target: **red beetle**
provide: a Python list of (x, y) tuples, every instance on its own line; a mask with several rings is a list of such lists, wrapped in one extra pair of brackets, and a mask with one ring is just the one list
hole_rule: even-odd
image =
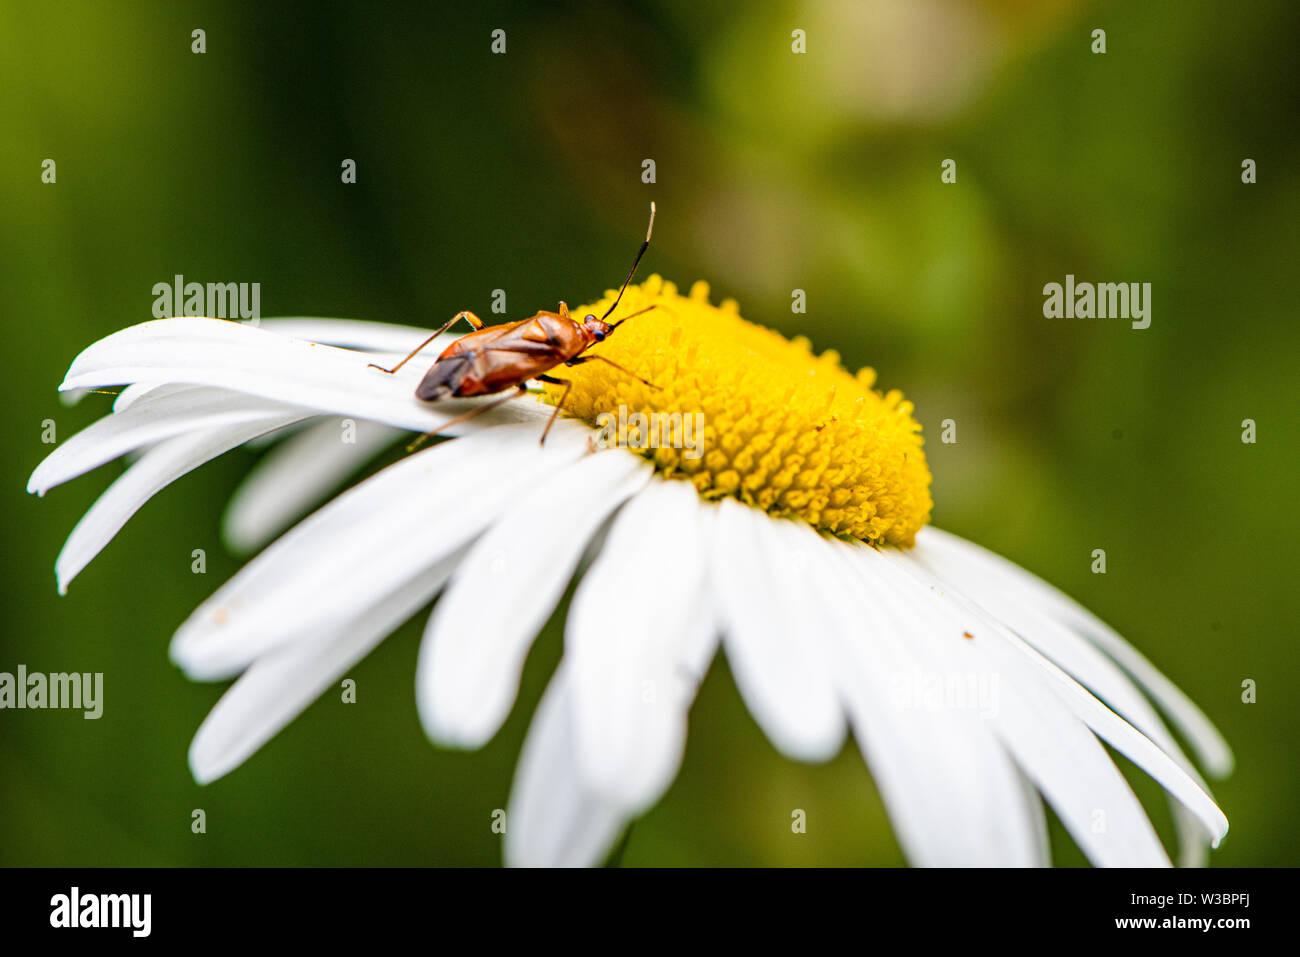
[(656, 308), (654, 304), (611, 323), (605, 322), (617, 306), (650, 243), (656, 208), (652, 201), (647, 235), (615, 300), (602, 318), (588, 313), (581, 322), (571, 318), (566, 302), (560, 301), (557, 312), (540, 311), (530, 318), (487, 328), (473, 311), (461, 311), (390, 370), (371, 363), (371, 367), (392, 374), (462, 317), (475, 330), (456, 340), (438, 356), (415, 390), (417, 398), (432, 402), (447, 398), (472, 397), (516, 390), (498, 401), (474, 409), (439, 428), (443, 430), (526, 392), (526, 381), (533, 379), (566, 387), (540, 438), (543, 443), (571, 388), (571, 381), (545, 374), (558, 365), (574, 366), (591, 361), (603, 361), (653, 387), (655, 386), (604, 356), (583, 354), (588, 348), (610, 335), (622, 322)]

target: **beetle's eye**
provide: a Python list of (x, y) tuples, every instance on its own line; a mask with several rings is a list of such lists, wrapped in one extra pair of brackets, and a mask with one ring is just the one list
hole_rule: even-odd
[(594, 334), (597, 341), (603, 341), (607, 335), (603, 331), (598, 331)]

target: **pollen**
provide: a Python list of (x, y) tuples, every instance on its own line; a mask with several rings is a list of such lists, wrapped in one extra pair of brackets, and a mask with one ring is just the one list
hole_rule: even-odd
[[(851, 375), (832, 349), (816, 355), (805, 337), (788, 338), (741, 318), (734, 299), (711, 305), (707, 283), (696, 282), (686, 297), (675, 286), (656, 275), (628, 289), (612, 321), (652, 305), (657, 308), (629, 320), (586, 354), (606, 357), (636, 376), (597, 360), (554, 372), (573, 383), (564, 410), (598, 428), (607, 436), (647, 457), (663, 476), (691, 482), (705, 500), (733, 497), (776, 516), (801, 520), (826, 533), (876, 544), (911, 545), (931, 513), (930, 474), (922, 448), (921, 428), (901, 392), (875, 390), (876, 373), (866, 367)], [(604, 314), (615, 296), (612, 290), (601, 301), (572, 311), (573, 318)], [(564, 388), (547, 384), (543, 400), (554, 405)], [(635, 425), (630, 442), (619, 422)], [(636, 441), (657, 434), (658, 442)]]

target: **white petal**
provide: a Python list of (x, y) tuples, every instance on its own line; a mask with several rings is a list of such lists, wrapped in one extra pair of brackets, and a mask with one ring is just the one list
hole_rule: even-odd
[(226, 692), (200, 727), (190, 747), (189, 761), (193, 776), (204, 785), (234, 770), (302, 712), (388, 635), (430, 600), (450, 575), (459, 556), (453, 554), (419, 574), (382, 602), (364, 609), (351, 620), (337, 623), (327, 631), (273, 651), (254, 662)]
[(967, 701), (925, 701), (923, 692), (930, 682), (955, 681), (989, 687), (988, 676), (963, 671), (941, 656), (924, 633), (928, 625), (891, 587), (862, 573), (849, 545), (836, 540), (823, 540), (804, 524), (784, 522), (778, 524), (790, 541), (789, 554), (804, 556), (804, 574), (787, 586), (802, 589), (809, 612), (807, 627), (830, 635), (835, 679), (865, 759), (870, 767), (900, 843), (910, 862), (918, 866), (1044, 866), (1049, 862), (1041, 801), (1026, 783), (983, 718), (978, 695)]
[[(695, 614), (689, 623), (681, 642), (680, 662), (683, 676), (693, 682), (697, 689), (703, 681), (720, 645), (720, 631), (716, 606), (711, 587), (696, 598)], [(704, 517), (705, 525), (710, 531), (716, 519), (715, 515), (709, 514)]]
[(1032, 604), (1027, 597), (1017, 598), (988, 579), (971, 573), (971, 567), (953, 563), (926, 545), (918, 543), (911, 553), (938, 577), (978, 605), (1094, 692), (1119, 714), (1174, 755), (1181, 757), (1176, 744), (1153, 709), (1131, 681), (1112, 660), (1080, 635)]
[(727, 498), (718, 504), (711, 572), (726, 655), (738, 687), (752, 715), (777, 749), (790, 758), (808, 761), (826, 761), (840, 751), (847, 728), (821, 638), (808, 629), (802, 607), (785, 600), (779, 579), (800, 576), (803, 570), (785, 554), (770, 525), (774, 521), (761, 511)]
[(137, 382), (126, 386), (117, 393), (112, 408), (113, 413), (124, 411), (145, 395), (152, 394), (156, 397), (184, 392), (196, 394), (206, 393), (210, 395), (218, 394), (227, 396), (240, 395), (226, 390), (218, 389), (208, 386), (199, 386), (185, 383), (149, 382)]
[(974, 567), (994, 572), (1022, 600), (1030, 600), (1098, 646), (1117, 661), (1137, 680), (1188, 739), (1200, 762), (1213, 777), (1224, 777), (1232, 771), (1233, 759), (1229, 747), (1212, 723), (1186, 695), (1115, 631), (1068, 596), (1014, 563), (983, 548), (937, 528), (927, 527), (918, 532), (917, 544), (940, 551), (954, 559), (964, 561)]
[(1025, 826), (1031, 835), (1033, 867), (1047, 867), (1051, 865), (1051, 855), (1048, 824), (1043, 799), (1032, 782), (1018, 766), (1016, 770), (1020, 786), (1020, 800), (1016, 806), (1026, 808)]
[(954, 594), (924, 585), (915, 570), (922, 567), (895, 549), (855, 549), (862, 565), (907, 596), (915, 613), (930, 619), (924, 635), (952, 660), (958, 669), (999, 675), (996, 713), (987, 719), (1024, 773), (1035, 783), (1089, 859), (1099, 866), (1168, 866), (1168, 859), (1141, 804), (1093, 734), (1067, 707), (1055, 688), (972, 608), (954, 605)]
[(37, 466), (29, 480), (28, 491), (42, 495), (51, 488), (94, 469), (131, 451), (193, 431), (279, 421), (288, 415), (306, 416), (308, 411), (251, 397), (216, 394), (209, 391), (198, 393), (186, 391), (144, 396), (124, 410), (96, 421), (61, 444)]
[(524, 660), (533, 640), (562, 595), (591, 536), (612, 510), (649, 481), (650, 467), (644, 460), (619, 449), (585, 457), (523, 491), (470, 549), (432, 615), (421, 647), (417, 675), (417, 701), (426, 732), (438, 743), (476, 749), (493, 736), (507, 716), (517, 692)]
[[(961, 593), (950, 589), (911, 554), (892, 551), (887, 558), (943, 594), (943, 601), (960, 614), (973, 613), (988, 627), (983, 629), (988, 640), (970, 643), (982, 654), (996, 660), (1003, 670), (1025, 674), (1024, 683), (1028, 686), (1037, 676), (1081, 720), (1094, 732), (1148, 773), (1198, 817), (1216, 846), (1229, 827), (1227, 820), (1202, 787), (1173, 759), (1148, 738), (1105, 706), (1072, 678)], [(1040, 669), (1037, 673), (1024, 673), (1035, 665)]]
[[(1016, 586), (992, 579), (967, 563), (957, 562), (925, 544), (919, 544), (909, 553), (932, 571), (1013, 631), (1022, 639), (1089, 689), (1172, 758), (1204, 792), (1206, 786), (1146, 699), (1113, 660), (1084, 638), (1034, 604), (1031, 596), (1017, 598), (1009, 589)], [(1191, 851), (1188, 834), (1183, 833), (1189, 817), (1174, 812), (1186, 860)], [(1215, 834), (1197, 826), (1195, 836), (1215, 840)]]
[(245, 448), (251, 451), (263, 450), (275, 445), (299, 433), (305, 429), (304, 424), (300, 423), (254, 438), (245, 444)]
[[(217, 386), (266, 399), (339, 415), (366, 418), (419, 432), (433, 431), (490, 399), (445, 400), (431, 405), (415, 399), (414, 390), (429, 365), (412, 362), (393, 376), (368, 366), (374, 355), (284, 337), (263, 329), (218, 319), (174, 318), (147, 322), (119, 331), (91, 345), (74, 360), (61, 388), (97, 387), (138, 381), (184, 383)], [(545, 421), (552, 411), (533, 399), (522, 398), (456, 426), (452, 434), (466, 434), (493, 424)]]
[(271, 648), (351, 616), (463, 544), (490, 522), (522, 485), (575, 458), (585, 446), (588, 430), (554, 429), (544, 449), (539, 448), (534, 426), (492, 428), (409, 456), (339, 496), (276, 541), (223, 586), (184, 623), (173, 638), (171, 656), (192, 678), (215, 679), (235, 674)]
[(1205, 829), (1197, 817), (1170, 794), (1167, 799), (1173, 818), (1178, 846), (1176, 862), (1179, 867), (1189, 868), (1207, 867), (1212, 836), (1207, 836)]
[(60, 594), (66, 593), (68, 584), (107, 544), (145, 502), (172, 482), (206, 462), (236, 447), (256, 435), (302, 418), (300, 413), (290, 413), (281, 417), (203, 430), (164, 441), (147, 451), (105, 491), (72, 530), (56, 562), (55, 570)]
[(697, 684), (683, 666), (699, 603), (708, 587), (706, 518), (712, 517), (701, 505), (694, 487), (682, 480), (653, 481), (618, 512), (599, 557), (583, 577), (570, 608), (565, 631), (565, 651), (581, 771), (593, 789), (633, 815), (653, 806), (670, 784), (680, 766), (686, 734), (686, 714)]
[[(220, 387), (179, 383), (138, 382), (125, 387), (117, 394), (112, 411), (116, 413), (124, 411), (146, 395), (156, 398), (188, 392), (191, 396), (211, 396), (215, 400), (222, 398), (235, 400), (241, 403), (248, 402), (247, 397), (242, 393)], [(270, 445), (297, 431), (299, 422), (289, 426), (256, 436), (246, 443), (247, 447), (254, 448)], [(278, 403), (266, 403), (269, 409)]]
[[(405, 432), (380, 423), (327, 417), (290, 436), (266, 454), (248, 474), (232, 496), (223, 521), (223, 531), (227, 543), (236, 551), (251, 552), (259, 548), (322, 500), (330, 492)], [(343, 441), (349, 435), (353, 441)]]
[(1067, 705), (1090, 729), (1152, 777), (1200, 819), (1214, 847), (1226, 835), (1228, 828), (1227, 818), (1197, 781), (1170, 756), (1144, 735), (1105, 706), (1063, 671), (1011, 633), (1003, 631), (1002, 635), (1010, 645), (1045, 671)]
[(562, 662), (541, 700), (525, 740), (509, 798), (504, 845), (505, 862), (511, 867), (566, 867), (599, 865), (609, 853), (628, 820), (612, 802), (597, 795), (585, 783), (579, 769), (572, 707)]
[[(260, 328), (288, 337), (347, 348), (396, 354), (399, 359), (421, 344), (434, 330), (413, 326), (362, 320), (303, 317), (266, 318), (260, 321)], [(427, 353), (430, 361), (444, 350), (450, 343), (471, 329), (467, 323), (452, 329), (427, 346), (417, 359), (422, 357)]]

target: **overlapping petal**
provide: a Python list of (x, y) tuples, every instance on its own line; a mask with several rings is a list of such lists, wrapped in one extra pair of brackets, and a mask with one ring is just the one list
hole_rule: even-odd
[(551, 680), (526, 735), (507, 806), (504, 858), (507, 865), (518, 867), (589, 867), (600, 863), (613, 847), (629, 818), (613, 801), (592, 789), (581, 772), (577, 750), (577, 735), (565, 665), (561, 663)]
[(338, 621), (287, 646), (275, 649), (258, 658), (232, 685), (202, 723), (190, 746), (189, 761), (195, 780), (204, 785), (234, 770), (295, 718), (388, 635), (433, 598), (455, 568), (459, 555), (453, 553), (411, 578), (390, 595), (359, 608), (351, 618)]
[(942, 553), (982, 576), (981, 590), (987, 587), (1010, 590), (1022, 600), (1031, 601), (1091, 641), (1122, 665), (1151, 696), (1187, 738), (1201, 763), (1215, 778), (1230, 774), (1233, 764), (1232, 754), (1223, 737), (1199, 708), (1144, 656), (1111, 628), (1068, 596), (1016, 564), (982, 547), (936, 528), (928, 527), (918, 535), (917, 546)]
[[(73, 362), (60, 389), (95, 388), (138, 382), (161, 382), (216, 386), (249, 396), (333, 414), (364, 418), (419, 432), (437, 431), (452, 420), (483, 404), (483, 400), (446, 400), (433, 405), (416, 400), (413, 392), (427, 366), (412, 362), (392, 376), (369, 366), (375, 355), (283, 336), (262, 328), (217, 319), (175, 318), (147, 322), (118, 331), (87, 348)], [(457, 435), (495, 424), (544, 421), (551, 411), (530, 399), (503, 405), (455, 428)]]
[(325, 498), (327, 494), (396, 440), (404, 432), (382, 423), (329, 416), (317, 420), (286, 438), (265, 454), (232, 495), (222, 522), (225, 541), (235, 550), (248, 553), (258, 549)]
[(60, 594), (66, 593), (69, 584), (148, 500), (172, 482), (203, 464), (257, 436), (301, 420), (304, 416), (297, 411), (257, 417), (248, 422), (212, 427), (168, 439), (148, 450), (107, 489), (74, 527), (56, 561), (56, 575)]
[(925, 866), (1041, 866), (1049, 862), (1040, 800), (1010, 759), (988, 724), (984, 709), (991, 705), (974, 694), (967, 700), (928, 700), (928, 687), (932, 682), (959, 681), (962, 686), (988, 687), (988, 676), (964, 672), (936, 650), (922, 633), (928, 625), (892, 590), (859, 571), (853, 549), (843, 542), (822, 540), (805, 526), (783, 523), (790, 544), (786, 552), (801, 555), (806, 574), (788, 587), (812, 586), (811, 605), (823, 611), (810, 622), (824, 628), (831, 639), (836, 687), (905, 853), (912, 863)]
[(269, 546), (194, 612), (172, 638), (172, 658), (193, 677), (211, 680), (233, 676), (270, 649), (354, 615), (377, 595), (390, 594), (411, 577), (469, 541), (499, 514), (513, 495), (527, 483), (576, 458), (586, 447), (586, 431), (559, 422), (545, 448), (539, 447), (532, 426), (497, 427), (408, 456), (341, 495)]
[(535, 635), (557, 604), (593, 534), (615, 508), (649, 482), (649, 466), (637, 457), (618, 449), (584, 457), (520, 492), (490, 528), (470, 548), (430, 620), (417, 668), (417, 700), (425, 730), (435, 741), (459, 747), (478, 748), (496, 733), (513, 703), (525, 657)]
[(630, 813), (641, 813), (661, 797), (679, 768), (686, 738), (686, 714), (698, 684), (686, 667), (690, 643), (709, 584), (708, 551), (712, 510), (703, 508), (692, 486), (682, 481), (657, 481), (633, 498), (618, 514), (598, 558), (583, 578), (570, 608), (565, 633), (565, 651), (580, 773), (595, 791)]
[(821, 637), (809, 624), (801, 606), (782, 600), (781, 577), (803, 573), (769, 540), (769, 517), (732, 499), (718, 504), (711, 565), (711, 574), (726, 657), (750, 712), (777, 749), (793, 759), (824, 762), (839, 752), (847, 729), (832, 675), (832, 665)]
[(1144, 811), (1095, 737), (1095, 733), (1135, 762), (1199, 817), (1216, 844), (1228, 828), (1225, 817), (1194, 779), (1152, 741), (1096, 699), (1084, 687), (959, 593), (948, 589), (910, 555), (859, 549), (865, 560), (901, 590), (914, 593), (935, 621), (935, 638), (951, 647), (950, 654), (968, 654), (1002, 677), (998, 717), (991, 722), (1028, 776), (1035, 780), (1082, 848), (1099, 864), (1141, 866), (1168, 862)]

